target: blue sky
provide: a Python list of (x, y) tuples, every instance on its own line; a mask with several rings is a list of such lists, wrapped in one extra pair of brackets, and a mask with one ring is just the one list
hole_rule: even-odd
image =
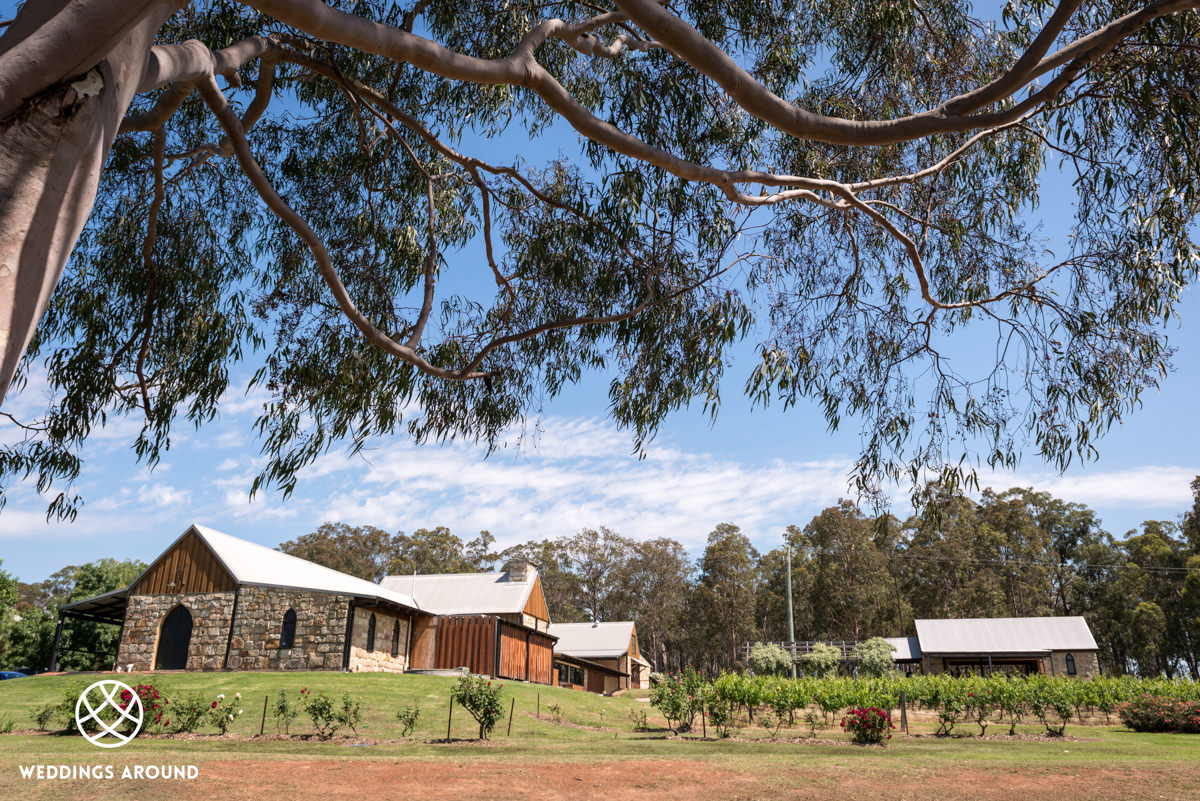
[[(379, 443), (356, 457), (333, 451), (303, 472), (290, 499), (273, 492), (248, 500), (250, 481), (261, 463), (251, 424), (263, 394), (244, 394), (248, 366), (223, 403), (220, 418), (198, 431), (178, 427), (170, 450), (152, 473), (136, 463), (129, 446), (140, 427), (136, 418), (119, 419), (94, 434), (85, 451), (86, 463), (78, 486), (87, 502), (73, 523), (45, 522), (45, 503), (30, 482), (10, 488), (0, 518), (0, 556), (4, 568), (26, 581), (38, 581), (64, 565), (105, 557), (152, 559), (193, 521), (270, 546), (314, 530), (324, 521), (374, 525), (393, 531), (445, 525), (466, 540), (488, 529), (502, 547), (527, 540), (569, 535), (585, 527), (606, 526), (633, 538), (674, 537), (696, 554), (717, 522), (737, 523), (761, 549), (775, 547), (788, 524), (804, 525), (820, 510), (851, 494), (846, 475), (859, 447), (857, 421), (845, 421), (841, 431), (831, 433), (814, 408), (752, 410), (738, 392), (753, 364), (750, 344), (729, 371), (720, 414), (714, 425), (698, 408), (671, 415), (642, 460), (631, 454), (632, 439), (606, 421), (606, 378), (594, 375), (546, 405), (543, 416), (507, 437), (505, 445), (486, 459), (481, 448), (465, 443), (419, 447), (402, 438)], [(1200, 301), (1193, 288), (1180, 308), (1182, 321), (1168, 330), (1177, 347), (1176, 371), (1159, 391), (1146, 394), (1143, 408), (1099, 443), (1100, 459), (1058, 475), (1030, 456), (1015, 473), (979, 475), (984, 487), (1030, 486), (1095, 508), (1109, 531), (1121, 534), (1146, 519), (1176, 519), (1190, 504), (1189, 480), (1200, 473), (1200, 437), (1194, 424), (1200, 384)], [(1042, 205), (1047, 232), (1061, 231), (1070, 198), (1059, 184)], [(4, 406), (19, 419), (36, 413), (43, 389), (36, 374), (27, 391)], [(550, 135), (550, 150), (521, 143), (520, 153), (574, 149), (574, 133), (558, 131)], [(907, 487), (893, 487), (894, 512), (907, 515)], [(480, 155), (503, 161), (507, 143), (490, 143)], [(14, 436), (11, 426), (0, 426), (0, 438)]]

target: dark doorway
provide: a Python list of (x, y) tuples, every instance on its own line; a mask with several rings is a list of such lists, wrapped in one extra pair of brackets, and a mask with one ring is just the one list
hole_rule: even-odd
[(192, 615), (184, 606), (180, 605), (171, 610), (164, 620), (160, 632), (155, 664), (155, 670), (177, 670), (186, 668), (188, 652), (193, 625)]

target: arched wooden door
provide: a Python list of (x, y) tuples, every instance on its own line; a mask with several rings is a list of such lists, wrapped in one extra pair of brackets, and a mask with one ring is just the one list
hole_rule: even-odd
[(192, 616), (185, 606), (180, 605), (172, 609), (163, 622), (159, 637), (155, 663), (155, 669), (167, 670), (186, 669), (188, 652), (193, 625)]

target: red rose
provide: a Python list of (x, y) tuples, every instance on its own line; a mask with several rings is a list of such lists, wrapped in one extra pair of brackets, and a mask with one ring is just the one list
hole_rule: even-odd
[(217, 705), (217, 701), (213, 701), (211, 705), (212, 708), (216, 708), (218, 704)]

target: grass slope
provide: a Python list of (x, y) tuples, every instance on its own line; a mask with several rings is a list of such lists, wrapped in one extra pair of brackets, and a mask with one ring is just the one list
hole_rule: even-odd
[[(193, 739), (142, 737), (127, 747), (101, 752), (76, 736), (17, 734), (0, 737), (0, 798), (44, 799), (107, 798), (168, 799), (256, 797), (256, 781), (296, 781), (303, 796), (337, 798), (362, 784), (383, 782), (382, 796), (411, 799), (473, 797), (470, 781), (492, 772), (519, 790), (525, 782), (553, 788), (562, 771), (594, 771), (606, 793), (573, 792), (570, 782), (543, 796), (526, 786), (527, 797), (642, 797), (661, 797), (663, 790), (691, 788), (701, 794), (716, 781), (729, 784), (721, 798), (990, 798), (1004, 786), (1027, 798), (1071, 799), (1200, 798), (1200, 736), (1134, 734), (1115, 727), (1067, 727), (1067, 741), (932, 738), (932, 724), (917, 723), (910, 738), (899, 734), (887, 749), (849, 747), (837, 726), (818, 732), (825, 744), (771, 741), (768, 730), (745, 727), (733, 741), (673, 737), (647, 703), (632, 697), (606, 698), (588, 693), (502, 681), (505, 712), (516, 702), (510, 737), (507, 718), (499, 724), (489, 745), (471, 742), (478, 729), (460, 706), (454, 710), (450, 744), (444, 743), (451, 678), (413, 675), (309, 673), (210, 673), (114, 675), (127, 683), (153, 682), (172, 697), (191, 692), (241, 694), (244, 711), (227, 737), (208, 735)], [(359, 736), (376, 742), (336, 738), (330, 741), (258, 738), (264, 695), (272, 702), (280, 688), (297, 698), (302, 687), (338, 698), (347, 691), (363, 705)], [(201, 778), (186, 787), (159, 782), (32, 781), (20, 778), (20, 764), (191, 764), (201, 766)], [(100, 677), (76, 675), (0, 681), (0, 708), (20, 728), (34, 728), (29, 713)], [(409, 795), (388, 786), (389, 776), (403, 764), (431, 771), (425, 793), (415, 783)], [(400, 738), (396, 710), (415, 701), (422, 709), (420, 725), (410, 741), (384, 742)], [(634, 732), (631, 714), (647, 711), (652, 731)], [(302, 715), (292, 724), (292, 735), (312, 734), (312, 724)], [(803, 729), (782, 729), (779, 738), (798, 738)], [(273, 735), (276, 727), (268, 710), (265, 732)], [(487, 795), (506, 799), (509, 786)], [(305, 781), (290, 774), (302, 763)], [(440, 780), (454, 790), (438, 795)], [(1035, 734), (1041, 727), (1025, 726), (1020, 731)]]

